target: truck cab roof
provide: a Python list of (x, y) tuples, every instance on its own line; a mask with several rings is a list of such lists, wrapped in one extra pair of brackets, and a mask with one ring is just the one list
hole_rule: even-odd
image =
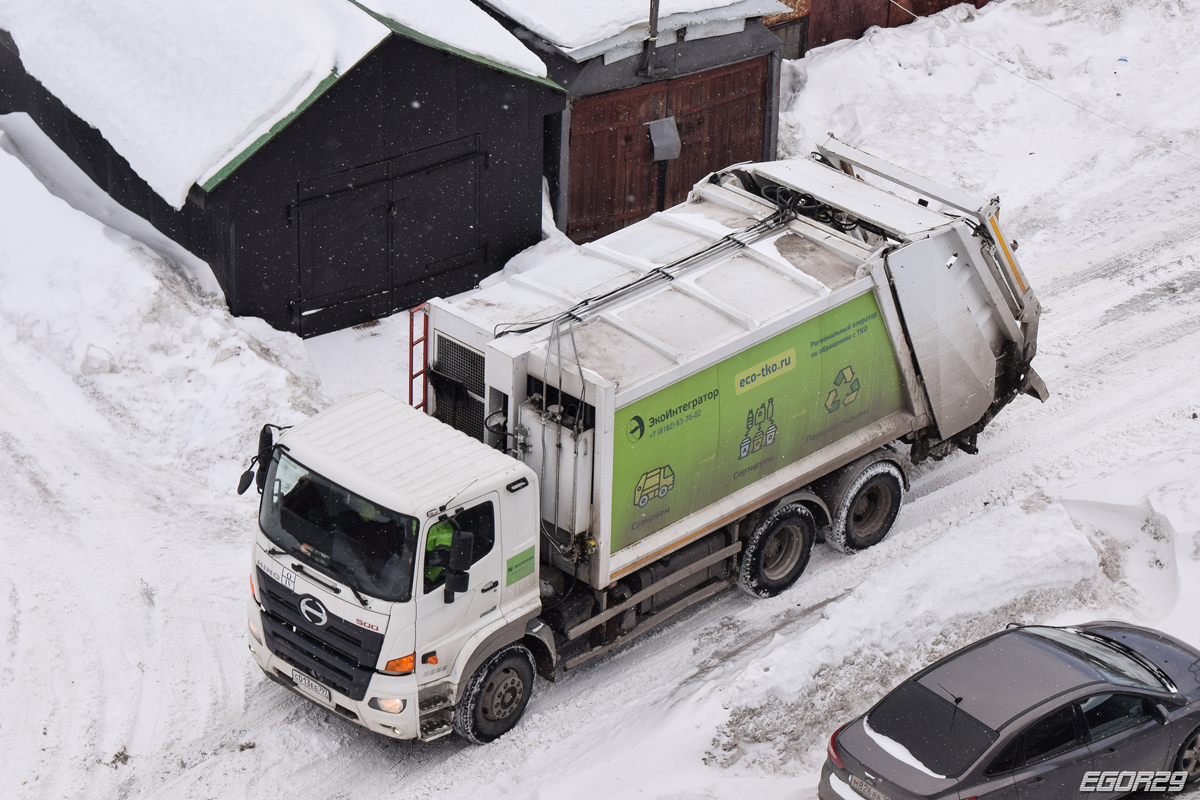
[(530, 467), (442, 423), (377, 388), (351, 398), (287, 430), (278, 442), (294, 460), (334, 482), (347, 487), (392, 510), (413, 515), (448, 505), (476, 482), (511, 482), (521, 476), (536, 480)]

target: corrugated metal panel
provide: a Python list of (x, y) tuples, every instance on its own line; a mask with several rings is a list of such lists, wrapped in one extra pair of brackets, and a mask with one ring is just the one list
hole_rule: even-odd
[(431, 504), (445, 503), (473, 482), (519, 466), (514, 459), (459, 432), (379, 390), (372, 390), (343, 402), (286, 432), (280, 441), (295, 459), (335, 482), (353, 484), (374, 501), (403, 513), (418, 513)]

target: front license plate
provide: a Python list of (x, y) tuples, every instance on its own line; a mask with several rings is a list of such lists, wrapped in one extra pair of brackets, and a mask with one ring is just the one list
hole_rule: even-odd
[[(331, 694), (330, 690), (299, 671), (293, 670), (292, 676), (295, 683), (302, 688), (315, 695), (321, 697), (327, 702), (331, 702)], [(882, 794), (878, 797), (882, 798)]]
[(851, 774), (849, 783), (852, 788), (862, 795), (870, 800), (891, 800), (887, 796), (870, 784), (857, 776)]

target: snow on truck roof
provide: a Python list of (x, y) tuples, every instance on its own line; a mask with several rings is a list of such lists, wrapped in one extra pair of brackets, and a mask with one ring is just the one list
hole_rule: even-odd
[(496, 449), (487, 446), (376, 388), (346, 400), (286, 431), (279, 441), (296, 461), (340, 485), (351, 486), (372, 501), (398, 512), (417, 516), (432, 506), (447, 504), (479, 478), (492, 478), (509, 470), (528, 472), (528, 468)]
[(175, 208), (181, 208), (193, 183), (211, 191), (242, 161), (284, 127), (392, 33), (534, 79), (545, 80), (546, 64), (470, 0), (439, 0), (435, 3), (406, 0), (212, 0), (200, 3), (175, 0), (41, 0), (0, 0), (0, 27), (12, 35), (26, 70), (78, 116), (97, 129), (153, 190)]
[[(819, 306), (829, 295), (855, 281), (858, 268), (869, 260), (874, 249), (860, 240), (802, 218), (744, 248), (730, 248), (650, 287), (588, 312), (560, 337), (565, 372), (574, 374), (576, 363), (570, 344), (572, 334), (579, 351), (579, 365), (615, 383), (622, 393), (676, 370), (680, 366), (780, 324), (794, 324), (798, 310)], [(475, 327), (492, 335), (511, 329), (527, 337), (530, 351), (545, 360), (550, 326), (545, 324), (583, 301), (609, 293), (678, 260), (703, 251), (772, 215), (776, 206), (735, 186), (704, 182), (697, 184), (688, 201), (591, 243), (565, 250), (521, 270), (521, 260), (471, 290), (446, 302)], [(929, 209), (808, 158), (736, 167), (800, 190), (880, 226), (900, 240), (953, 222), (957, 218)], [(558, 361), (558, 343), (551, 360)]]
[[(608, 0), (602, 3), (591, 0), (483, 0), (490, 6), (562, 50), (571, 58), (581, 61), (624, 45), (645, 40), (648, 34), (649, 0)], [(660, 40), (674, 40), (674, 36), (663, 36), (668, 32), (691, 27), (687, 38), (697, 38), (695, 33), (711, 27), (711, 35), (735, 32), (747, 18), (787, 12), (791, 9), (774, 0), (661, 0), (659, 14)], [(727, 26), (731, 21), (739, 24), (735, 29)]]

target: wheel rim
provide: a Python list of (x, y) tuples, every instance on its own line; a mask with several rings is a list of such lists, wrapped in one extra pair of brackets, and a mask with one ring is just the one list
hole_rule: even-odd
[(1180, 755), (1179, 763), (1180, 769), (1188, 773), (1189, 779), (1193, 779), (1200, 776), (1200, 731), (1196, 731), (1188, 738)]
[(525, 693), (525, 686), (519, 671), (513, 667), (506, 667), (491, 678), (485, 687), (481, 704), (484, 718), (490, 721), (497, 721), (505, 719), (513, 714), (520, 705)]
[(762, 572), (765, 577), (772, 581), (779, 581), (784, 579), (799, 560), (801, 554), (803, 537), (797, 527), (793, 525), (787, 525), (779, 528), (771, 537), (763, 551)]
[(879, 533), (886, 523), (892, 503), (892, 492), (885, 484), (875, 484), (866, 489), (859, 497), (851, 510), (850, 517), (852, 533), (858, 538), (869, 538)]

